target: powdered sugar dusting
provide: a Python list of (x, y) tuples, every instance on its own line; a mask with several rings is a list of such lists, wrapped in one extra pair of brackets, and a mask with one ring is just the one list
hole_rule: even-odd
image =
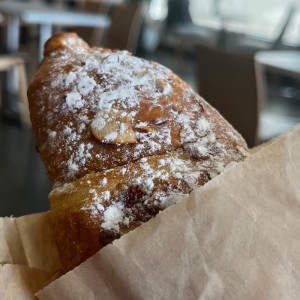
[(89, 94), (89, 93), (93, 91), (94, 87), (96, 86), (96, 82), (91, 78), (87, 76), (81, 78), (78, 84), (78, 88), (80, 95), (85, 96)]
[[(70, 55), (67, 50), (61, 57), (59, 61), (55, 61), (57, 69), (63, 67), (65, 63), (77, 65), (76, 67), (68, 70), (67, 68), (58, 74), (53, 72), (51, 84), (51, 88), (66, 90), (65, 105), (61, 105), (57, 109), (61, 113), (76, 110), (78, 115), (78, 119), (84, 120), (79, 125), (74, 122), (71, 126), (72, 137), (68, 141), (67, 147), (72, 151), (70, 158), (66, 164), (68, 170), (66, 175), (70, 178), (75, 177), (77, 173), (85, 166), (88, 161), (87, 159), (78, 159), (83, 150), (77, 149), (83, 146), (73, 141), (84, 143), (81, 137), (90, 129), (89, 124), (94, 128), (101, 129), (105, 127), (106, 123), (111, 121), (109, 113), (117, 107), (124, 117), (129, 116), (134, 119), (140, 106), (141, 96), (151, 99), (154, 107), (161, 97), (165, 97), (172, 94), (173, 88), (169, 81), (168, 83), (169, 70), (141, 59), (131, 56), (127, 51), (118, 51), (110, 53), (103, 51), (88, 52), (84, 49), (77, 47)], [(132, 152), (133, 157), (139, 157), (144, 150), (150, 154), (161, 150), (164, 145), (172, 145), (172, 140), (169, 127), (163, 127), (151, 132), (147, 132), (140, 131), (136, 133), (139, 140)], [(117, 132), (109, 132), (104, 139), (109, 142), (114, 140), (117, 136)], [(127, 123), (120, 123), (120, 132), (127, 130)], [(108, 117), (90, 117), (105, 111)], [(86, 62), (81, 66), (77, 66), (79, 60)], [(136, 128), (143, 126), (143, 122), (136, 122), (140, 124)], [(58, 133), (57, 137), (60, 138), (62, 135)], [(100, 82), (94, 78), (101, 78)], [(49, 139), (50, 146), (52, 147)]]
[[(65, 85), (68, 86), (69, 86), (76, 80), (77, 76), (75, 72), (69, 72), (66, 77), (65, 80)], [(56, 84), (59, 85), (59, 82)]]
[(104, 140), (109, 141), (111, 141), (117, 138), (118, 134), (117, 132), (110, 132), (112, 133), (107, 133), (109, 134), (105, 135)]
[[(195, 160), (191, 160), (187, 155), (180, 152), (163, 155), (159, 158), (153, 157), (142, 158), (137, 162), (118, 169), (107, 170), (102, 174), (105, 176), (100, 182), (99, 188), (105, 185), (104, 190), (108, 184), (111, 190), (114, 190), (113, 180), (107, 178), (117, 178), (117, 185), (125, 186), (125, 190), (131, 187), (137, 187), (141, 192), (140, 199), (135, 203), (136, 207), (131, 205), (127, 206), (126, 197), (122, 198), (122, 191), (118, 191), (118, 195), (117, 200), (106, 190), (100, 193), (100, 198), (91, 206), (90, 207), (95, 209), (98, 203), (109, 203), (107, 208), (104, 211), (102, 228), (119, 233), (121, 227), (128, 226), (133, 218), (135, 209), (140, 212), (142, 202), (144, 206), (156, 207), (160, 210), (174, 204), (183, 199), (194, 189), (200, 185), (204, 174), (206, 174), (205, 182), (223, 172), (226, 167), (226, 162), (224, 162), (223, 152), (221, 151), (216, 155), (213, 163), (207, 161)], [(203, 148), (201, 155), (211, 155), (209, 145), (207, 148)], [(158, 182), (164, 182), (162, 190), (159, 186)], [(200, 151), (200, 145), (197, 150)], [(211, 140), (207, 137), (207, 141)]]
[(123, 203), (118, 202), (109, 206), (105, 211), (103, 217), (104, 221), (101, 225), (102, 228), (108, 230), (113, 230), (118, 231), (119, 229), (119, 224), (123, 221), (124, 215), (124, 207)]
[(82, 99), (82, 95), (77, 92), (71, 92), (73, 93), (69, 93), (66, 97), (66, 102), (68, 107), (71, 108), (82, 108), (84, 105), (84, 101)]
[(67, 174), (71, 177), (73, 177), (79, 170), (79, 168), (85, 165), (87, 160), (91, 159), (90, 149), (94, 147), (93, 146), (92, 144), (87, 144), (81, 143), (74, 153), (71, 156), (67, 162), (69, 174)]
[[(38, 128), (37, 132), (41, 135), (42, 145), (38, 145), (40, 152), (46, 150), (44, 155), (51, 158), (47, 172), (59, 183), (73, 180), (72, 184), (59, 187), (52, 192), (53, 197), (66, 193), (70, 204), (74, 199), (77, 207), (64, 207), (66, 214), (80, 214), (89, 215), (90, 219), (104, 237), (109, 239), (117, 237), (155, 216), (159, 211), (182, 200), (194, 189), (204, 184), (225, 170), (227, 166), (244, 158), (244, 145), (238, 134), (199, 96), (167, 69), (158, 64), (134, 57), (125, 51), (113, 51), (101, 49), (87, 49), (72, 41), (66, 49), (62, 47), (44, 60), (51, 62), (50, 75), (39, 83), (40, 103), (33, 101), (37, 106), (39, 116), (38, 125), (46, 123), (45, 128)], [(48, 102), (43, 105), (43, 96)], [(72, 221), (78, 219), (72, 215)]]
[[(67, 40), (65, 48), (61, 47), (47, 58), (51, 63), (51, 70), (46, 80), (42, 82), (40, 92), (53, 107), (49, 111), (41, 104), (39, 113), (42, 118), (47, 120), (46, 137), (43, 147), (48, 149), (47, 156), (53, 158), (53, 163), (47, 172), (52, 174), (55, 182), (62, 182), (71, 181), (93, 171), (101, 171), (109, 167), (114, 167), (126, 164), (146, 156), (156, 155), (179, 150), (184, 150), (196, 158), (209, 160), (219, 156), (221, 160), (229, 154), (226, 143), (220, 141), (220, 135), (215, 136), (214, 120), (210, 115), (210, 109), (206, 109), (203, 100), (166, 68), (158, 64), (135, 57), (126, 51), (113, 51), (101, 49), (88, 49), (80, 42), (73, 40), (71, 44)], [(237, 135), (228, 130), (221, 134), (227, 138), (239, 139)], [(142, 180), (149, 189), (154, 188), (151, 180)], [(67, 159), (55, 161), (58, 155)], [(126, 176), (128, 172), (124, 167), (122, 173)], [(159, 176), (167, 177), (167, 173)], [(111, 153), (108, 149), (114, 149)], [(146, 173), (150, 170), (144, 169)]]

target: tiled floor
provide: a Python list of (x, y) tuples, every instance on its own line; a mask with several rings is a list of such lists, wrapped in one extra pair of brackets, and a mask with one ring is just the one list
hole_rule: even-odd
[[(35, 150), (34, 140), (30, 129), (22, 128), (14, 123), (4, 122), (0, 119), (0, 217), (12, 215), (17, 216), (37, 212), (46, 211), (49, 207), (47, 197), (50, 190), (50, 184), (46, 176), (44, 168), (38, 154)], [(169, 50), (157, 51), (157, 52), (147, 58), (157, 61), (170, 68), (193, 87), (197, 90), (194, 66), (194, 58), (191, 56), (177, 57), (175, 53)], [(287, 120), (284, 115), (286, 110), (292, 109), (293, 113), (300, 118), (300, 100), (292, 103), (294, 106), (280, 98), (273, 97), (273, 105), (270, 113), (266, 114), (264, 117), (269, 124), (266, 132), (266, 138), (275, 133), (270, 130), (283, 130), (292, 125), (286, 122), (286, 128), (278, 127), (278, 118), (274, 119), (272, 112), (283, 113), (283, 120)], [(291, 122), (296, 122), (300, 119), (294, 118)]]

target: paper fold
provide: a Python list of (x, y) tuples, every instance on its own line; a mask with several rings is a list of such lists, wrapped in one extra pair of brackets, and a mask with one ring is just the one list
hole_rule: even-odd
[(0, 300), (30, 300), (36, 299), (34, 293), (36, 292), (48, 283), (51, 278), (52, 274), (48, 272), (23, 266), (17, 265), (8, 264), (0, 266)]
[(0, 264), (17, 264), (50, 272), (55, 273), (60, 269), (60, 264), (56, 246), (54, 241), (54, 237), (49, 214), (47, 213), (37, 214), (29, 215), (17, 218), (0, 218)]

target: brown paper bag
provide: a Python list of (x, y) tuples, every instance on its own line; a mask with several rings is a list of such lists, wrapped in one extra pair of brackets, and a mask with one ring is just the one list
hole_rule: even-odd
[(300, 126), (293, 131), (211, 181), (202, 188), (196, 191), (186, 200), (182, 201), (160, 213), (157, 217), (103, 249), (81, 265), (52, 283), (37, 294), (39, 299), (273, 299), (300, 299)]
[(48, 283), (51, 278), (52, 274), (48, 272), (23, 266), (17, 265), (8, 264), (0, 266), (0, 300), (19, 300), (36, 299), (33, 294)]
[(55, 274), (60, 268), (60, 264), (52, 230), (49, 214), (47, 213), (42, 213), (40, 214), (35, 214), (17, 218), (0, 218), (0, 264), (18, 264), (47, 271)]
[[(164, 211), (156, 218), (107, 247), (73, 271), (60, 278), (38, 294), (40, 299), (100, 299), (155, 299), (159, 298), (170, 299), (298, 299), (300, 294), (298, 285), (300, 265), (299, 259), (299, 182), (300, 158), (298, 152), (300, 144), (300, 126), (292, 132), (259, 151), (245, 162), (229, 170), (196, 192), (188, 199)], [(54, 272), (60, 268), (48, 213), (15, 218), (0, 218), (0, 263), (16, 263)], [(7, 265), (0, 270), (1, 286), (12, 279), (12, 289), (18, 292), (24, 285), (18, 273), (26, 274), (23, 266)], [(45, 282), (36, 282), (35, 286), (44, 286)], [(27, 294), (20, 291), (22, 297), (26, 299)], [(32, 290), (27, 297), (32, 297)]]

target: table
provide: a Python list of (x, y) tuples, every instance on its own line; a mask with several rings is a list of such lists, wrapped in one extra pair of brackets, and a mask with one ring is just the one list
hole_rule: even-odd
[(289, 110), (281, 114), (279, 113), (274, 113), (267, 109), (267, 87), (266, 70), (273, 71), (271, 72), (282, 76), (286, 76), (294, 79), (300, 82), (300, 51), (287, 51), (276, 50), (272, 51), (260, 51), (255, 54), (255, 67), (257, 87), (257, 96), (261, 105), (262, 112), (260, 119), (260, 135), (263, 140), (269, 139), (295, 126), (299, 121), (298, 113), (297, 113), (299, 105), (297, 106), (291, 106), (295, 109), (293, 113)]
[(267, 69), (280, 75), (285, 76), (296, 79), (296, 80), (300, 80), (300, 51), (288, 50), (283, 51), (279, 50), (275, 50), (271, 51), (260, 51), (255, 54), (255, 68), (257, 84), (257, 89), (258, 95), (261, 99), (261, 103), (265, 103), (266, 93), (266, 89), (267, 83), (265, 74)]
[(0, 3), (0, 11), (7, 19), (7, 47), (9, 51), (17, 51), (19, 48), (20, 22), (27, 24), (35, 24), (39, 25), (39, 59), (41, 60), (43, 56), (43, 50), (45, 41), (52, 36), (52, 25), (67, 26), (80, 26), (93, 27), (106, 28), (110, 26), (111, 21), (109, 17), (98, 13), (96, 14), (79, 11), (67, 8), (61, 5), (50, 5), (42, 2), (4, 1)]
[(258, 52), (255, 56), (255, 61), (262, 66), (270, 68), (275, 71), (280, 72), (280, 74), (292, 77), (296, 79), (300, 79), (300, 51), (281, 51), (262, 51)]

